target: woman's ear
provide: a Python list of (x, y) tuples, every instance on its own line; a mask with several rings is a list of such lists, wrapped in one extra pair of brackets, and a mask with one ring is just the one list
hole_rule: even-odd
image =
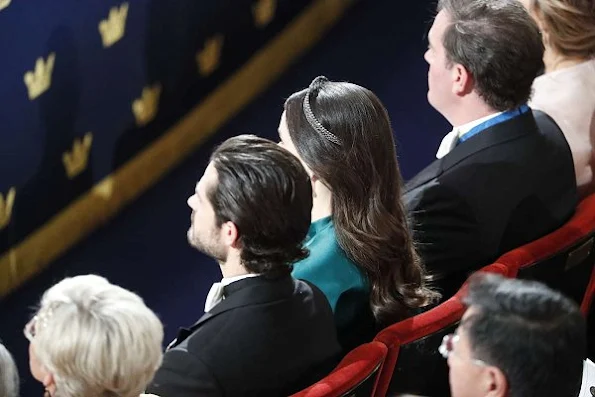
[(46, 372), (46, 373), (43, 378), (42, 383), (44, 387), (45, 390), (48, 391), (50, 396), (54, 395), (55, 387), (55, 380), (53, 376), (50, 372)]
[(541, 11), (535, 8), (529, 11), (529, 12), (537, 25), (539, 29), (542, 39), (544, 43), (545, 44), (549, 43), (549, 30), (546, 23), (544, 23), (543, 19), (544, 17)]
[(44, 387), (48, 387), (54, 385), (54, 379), (52, 374), (48, 372), (47, 372), (43, 379), (42, 384), (43, 382)]
[(542, 40), (545, 46), (549, 46), (550, 42), (549, 34), (548, 30), (544, 28), (540, 30), (541, 34)]

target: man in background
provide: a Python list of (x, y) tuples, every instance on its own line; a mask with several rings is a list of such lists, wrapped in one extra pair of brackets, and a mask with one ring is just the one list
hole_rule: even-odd
[(538, 282), (504, 278), (498, 275), (480, 273), (471, 277), (466, 297), (463, 301), (468, 307), (456, 332), (445, 337), (440, 351), (447, 358), (450, 371), (449, 376), (452, 397), (577, 397), (583, 383), (583, 390), (589, 395), (588, 378), (582, 376), (586, 347), (586, 328), (585, 321), (576, 304), (559, 293)]

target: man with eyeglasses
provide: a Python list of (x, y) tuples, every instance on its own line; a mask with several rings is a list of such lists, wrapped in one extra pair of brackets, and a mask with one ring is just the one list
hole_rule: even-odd
[[(569, 299), (538, 282), (505, 278), (491, 274), (478, 274), (471, 277), (464, 302), (468, 307), (455, 334), (445, 336), (440, 351), (444, 357), (448, 359), (450, 388), (452, 397), (563, 397), (590, 396), (593, 383), (592, 363), (587, 360), (583, 362), (586, 353), (586, 328), (585, 321), (577, 306)], [(583, 363), (586, 373), (583, 377)]]

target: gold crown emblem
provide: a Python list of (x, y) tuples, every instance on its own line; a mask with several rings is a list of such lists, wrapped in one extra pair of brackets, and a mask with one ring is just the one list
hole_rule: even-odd
[(269, 24), (273, 19), (276, 11), (277, 1), (275, 0), (259, 0), (252, 8), (255, 25), (260, 28), (263, 28)]
[(16, 192), (15, 188), (13, 187), (9, 189), (6, 199), (1, 193), (0, 196), (0, 230), (4, 229), (10, 222), (12, 214), (13, 205), (15, 200)]
[(35, 67), (34, 71), (27, 71), (24, 76), (24, 81), (28, 89), (28, 95), (30, 100), (33, 100), (49, 89), (51, 85), (51, 79), (55, 61), (55, 53), (51, 53), (48, 57), (46, 62), (41, 56), (36, 61)]
[(154, 119), (156, 115), (161, 91), (161, 85), (158, 83), (150, 87), (143, 88), (141, 98), (135, 99), (131, 107), (135, 116), (137, 125), (144, 126)]
[(111, 8), (107, 20), (102, 20), (99, 24), (99, 31), (101, 35), (104, 48), (110, 47), (118, 41), (124, 36), (127, 16), (129, 7), (129, 3), (124, 3), (118, 7)]
[(199, 71), (202, 76), (207, 76), (211, 74), (219, 65), (222, 47), (224, 42), (224, 37), (221, 33), (211, 38), (206, 41), (203, 50), (199, 52), (196, 56), (196, 60), (198, 65)]
[(62, 158), (66, 173), (69, 179), (73, 179), (80, 174), (86, 169), (93, 137), (91, 132), (87, 132), (82, 140), (75, 137), (72, 152), (64, 152)]
[(2, 10), (6, 8), (10, 5), (11, 1), (12, 0), (0, 0), (0, 10)]

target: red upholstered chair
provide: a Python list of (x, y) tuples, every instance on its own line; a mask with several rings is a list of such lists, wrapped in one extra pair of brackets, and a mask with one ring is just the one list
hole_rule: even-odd
[(582, 303), (581, 308), (582, 313), (586, 316), (587, 320), (588, 349), (588, 355), (591, 360), (595, 361), (595, 338), (591, 335), (595, 335), (595, 267), (592, 272), (589, 284)]
[(513, 250), (501, 256), (497, 261), (507, 266), (518, 278), (539, 280), (554, 288), (559, 290), (576, 301), (580, 306), (584, 301), (585, 295), (595, 260), (595, 251), (594, 247), (595, 235), (595, 195), (591, 195), (581, 202), (572, 218), (564, 225), (557, 230), (535, 241)]
[[(438, 349), (445, 335), (454, 332), (465, 310), (461, 300), (466, 292), (466, 282), (456, 295), (428, 311), (394, 324), (379, 332), (374, 340), (384, 343), (388, 348), (388, 354), (379, 378), (376, 396), (381, 397), (385, 396), (389, 393), (404, 393), (429, 396), (450, 396), (448, 380), (448, 369), (446, 361), (439, 353)], [(479, 271), (491, 272), (509, 276), (509, 269), (500, 263), (496, 263), (485, 267)]]
[(588, 315), (595, 299), (595, 265), (591, 274), (590, 280), (584, 295), (583, 300), (581, 304), (581, 312), (586, 316)]
[(379, 374), (387, 354), (387, 348), (383, 343), (373, 341), (362, 345), (356, 348), (347, 354), (332, 373), (323, 379), (306, 389), (293, 395), (292, 397), (338, 397), (342, 396), (357, 397), (369, 397), (374, 396)]

